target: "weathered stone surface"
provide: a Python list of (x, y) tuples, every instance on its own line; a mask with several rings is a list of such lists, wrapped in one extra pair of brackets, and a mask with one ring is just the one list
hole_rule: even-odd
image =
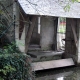
[(54, 18), (52, 17), (41, 17), (41, 33), (40, 37), (41, 35), (40, 44), (42, 50), (51, 50), (53, 44), (54, 30)]
[(33, 71), (42, 70), (47, 69), (56, 68), (63, 67), (70, 66), (74, 65), (74, 63), (72, 59), (73, 58), (69, 58), (67, 59), (54, 60), (50, 61), (38, 62), (32, 63)]

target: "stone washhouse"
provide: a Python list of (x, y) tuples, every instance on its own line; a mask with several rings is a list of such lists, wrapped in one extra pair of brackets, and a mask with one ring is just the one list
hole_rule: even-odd
[[(73, 3), (70, 2), (70, 7), (69, 11), (65, 11), (64, 8), (66, 4), (67, 6), (67, 0), (65, 3), (64, 0), (45, 0), (17, 0), (19, 1), (15, 1), (13, 8), (14, 13), (16, 22), (15, 23), (15, 37), (16, 43), (19, 49), (23, 52), (31, 56), (32, 60), (33, 71), (34, 70), (40, 70), (52, 68), (64, 67), (68, 66), (77, 65), (80, 63), (80, 33), (80, 13), (79, 6), (80, 8), (80, 3), (77, 2)], [(65, 17), (66, 19), (66, 27), (65, 40), (64, 38), (65, 44), (65, 50), (63, 51), (57, 51), (57, 37), (58, 19), (60, 17)]]

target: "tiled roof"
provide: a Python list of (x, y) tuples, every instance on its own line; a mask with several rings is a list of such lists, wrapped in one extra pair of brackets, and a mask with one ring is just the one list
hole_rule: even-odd
[[(66, 17), (79, 18), (80, 18), (80, 3), (75, 2), (77, 3), (70, 3), (71, 7), (70, 5), (70, 10), (69, 11), (65, 11), (64, 8), (64, 6), (69, 2), (66, 0), (18, 0), (18, 1), (26, 14), (37, 15), (42, 15), (53, 16)], [(68, 2), (65, 2), (66, 1)]]

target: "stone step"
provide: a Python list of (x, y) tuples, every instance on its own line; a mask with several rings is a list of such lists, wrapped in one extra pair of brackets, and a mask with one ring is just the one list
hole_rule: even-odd
[(37, 48), (33, 47), (35, 48), (29, 47), (28, 51), (40, 51), (41, 49), (42, 48)]
[(64, 67), (71, 66), (75, 65), (73, 59), (72, 58), (68, 58), (66, 59), (54, 60), (50, 61), (38, 62), (36, 62), (32, 63), (33, 72), (34, 71), (42, 70), (49, 69), (57, 68)]
[(30, 45), (28, 50), (31, 51), (37, 51), (35, 50), (39, 51), (41, 50), (41, 49), (40, 45)]
[(45, 61), (56, 60), (61, 59), (64, 52), (65, 51), (59, 51), (61, 52), (55, 51), (30, 51), (32, 52), (28, 52), (28, 56), (29, 54), (32, 58), (32, 61), (35, 62)]
[(30, 56), (35, 58), (47, 56), (49, 57), (50, 56), (61, 55), (65, 52), (63, 51), (58, 52), (60, 51), (32, 51), (27, 53), (29, 54), (27, 55), (32, 55)]
[(31, 45), (28, 47), (36, 48), (40, 48), (40, 45), (33, 45), (35, 44)]

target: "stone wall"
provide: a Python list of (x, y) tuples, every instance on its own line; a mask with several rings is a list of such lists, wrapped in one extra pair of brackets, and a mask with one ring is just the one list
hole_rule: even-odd
[(53, 17), (41, 17), (41, 36), (40, 34), (41, 38), (40, 43), (41, 49), (46, 50), (51, 50), (51, 48), (53, 44), (54, 30), (54, 21)]
[[(29, 23), (26, 22), (26, 20), (24, 21), (23, 19), (26, 19), (23, 15), (22, 10), (18, 3), (16, 3), (14, 7), (15, 9), (16, 20), (15, 31), (15, 38), (16, 44), (19, 49), (21, 52), (25, 52), (25, 36), (27, 32), (28, 26), (29, 28)], [(22, 31), (22, 34), (20, 39), (19, 40), (19, 35), (21, 32)], [(23, 30), (23, 32), (20, 28), (23, 27), (24, 27)], [(20, 23), (20, 22), (24, 24), (22, 26)], [(23, 17), (24, 18), (22, 18), (22, 17)]]

